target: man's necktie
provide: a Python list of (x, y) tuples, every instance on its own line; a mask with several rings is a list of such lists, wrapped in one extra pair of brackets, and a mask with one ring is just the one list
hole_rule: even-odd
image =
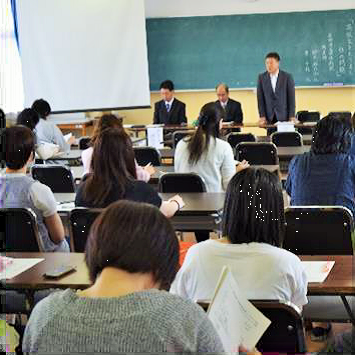
[(170, 110), (170, 104), (168, 103), (166, 103), (166, 109), (168, 113)]

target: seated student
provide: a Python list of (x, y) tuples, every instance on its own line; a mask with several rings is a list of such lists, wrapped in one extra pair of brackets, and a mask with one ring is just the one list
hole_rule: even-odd
[(52, 143), (57, 145), (60, 147), (60, 151), (68, 152), (70, 150), (70, 146), (75, 142), (75, 137), (73, 136), (66, 141), (60, 129), (53, 123), (47, 120), (48, 115), (51, 113), (51, 108), (48, 102), (42, 99), (38, 99), (33, 103), (31, 108), (35, 110), (39, 115), (40, 119), (38, 123), (35, 128), (38, 143), (43, 142)]
[(158, 124), (177, 125), (187, 123), (186, 112), (185, 104), (174, 97), (174, 85), (172, 81), (166, 80), (161, 83), (160, 87), (160, 91), (162, 99), (161, 101), (155, 103), (155, 107), (153, 123)]
[(124, 130), (115, 128), (110, 128), (103, 131), (96, 137), (93, 148), (91, 167), (91, 172), (83, 178), (77, 192), (75, 202), (76, 206), (99, 208), (105, 208), (111, 203), (121, 199), (133, 200), (133, 201), (150, 203), (158, 207), (166, 216), (171, 217), (182, 207), (184, 203), (180, 196), (176, 195), (167, 201), (162, 201), (157, 192), (148, 184), (142, 181), (136, 180), (136, 171), (134, 159), (134, 153), (131, 140)]
[(29, 128), (22, 126), (14, 126), (5, 129), (1, 137), (5, 150), (4, 154), (6, 166), (6, 171), (4, 175), (0, 176), (0, 199), (2, 207), (13, 208), (30, 208), (36, 214), (39, 232), (39, 237), (44, 250), (48, 252), (52, 251), (65, 252), (69, 251), (69, 245), (65, 239), (63, 226), (60, 218), (57, 212), (57, 203), (50, 188), (26, 175), (27, 166), (34, 160), (35, 136)]
[(244, 161), (236, 167), (236, 163), (234, 159), (233, 151), (229, 143), (219, 138), (220, 131), (222, 124), (218, 109), (216, 108), (215, 103), (212, 102), (205, 105), (201, 108), (198, 127), (193, 136), (180, 140), (176, 147), (174, 160), (175, 162), (175, 172), (188, 173), (193, 172), (201, 176), (205, 180), (207, 192), (220, 192), (225, 190), (229, 181), (236, 172), (248, 166), (247, 162)]
[(300, 260), (297, 256), (281, 248), (284, 234), (285, 223), (283, 199), (281, 185), (276, 175), (263, 169), (248, 168), (234, 175), (228, 186), (223, 213), (223, 232), (224, 238), (216, 240), (209, 240), (195, 245), (190, 248), (171, 288), (171, 292), (192, 300), (204, 299), (211, 300), (223, 266), (229, 266), (238, 285), (248, 299), (276, 299), (290, 301), (300, 308), (307, 303), (307, 282), (306, 275)]
[(286, 190), (291, 199), (291, 205), (338, 205), (346, 207), (350, 209), (353, 214), (355, 211), (355, 158), (349, 154), (351, 142), (351, 136), (350, 131), (339, 118), (327, 116), (318, 122), (313, 131), (311, 151), (302, 155), (296, 156), (290, 161), (288, 177), (286, 183)]
[[(93, 135), (91, 139), (91, 145), (93, 145), (95, 141), (102, 131), (106, 129), (114, 127), (118, 129), (124, 129), (122, 125), (122, 119), (115, 116), (111, 114), (106, 114), (101, 117), (96, 127)], [(140, 167), (135, 159), (136, 172), (137, 176), (137, 180), (141, 180), (147, 182), (149, 181), (151, 175), (155, 173), (155, 168), (152, 166)], [(92, 146), (83, 151), (81, 155), (84, 169), (83, 175), (90, 173), (90, 167), (93, 150)]]
[(197, 305), (166, 292), (174, 278), (178, 268), (179, 252), (178, 242), (173, 229), (168, 220), (153, 206), (126, 201), (119, 201), (107, 208), (95, 221), (90, 231), (85, 252), (85, 259), (92, 285), (81, 292), (70, 289), (53, 293), (36, 305), (27, 324), (22, 345), (23, 352), (56, 353), (83, 353), (90, 354), (103, 352), (112, 354), (127, 353), (162, 353), (166, 352), (189, 353), (224, 353), (223, 346), (212, 324), (202, 309)]
[(38, 113), (33, 109), (29, 108), (26, 108), (22, 111), (21, 111), (17, 117), (17, 122), (15, 122), (19, 125), (22, 125), (27, 127), (32, 131), (35, 133), (35, 128), (38, 123), (40, 118), (39, 117)]

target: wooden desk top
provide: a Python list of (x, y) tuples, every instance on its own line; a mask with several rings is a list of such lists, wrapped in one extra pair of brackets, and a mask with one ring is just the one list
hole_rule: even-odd
[[(281, 158), (291, 158), (296, 155), (300, 155), (306, 152), (310, 152), (311, 146), (309, 145), (303, 145), (305, 146), (297, 147), (279, 147), (277, 148), (278, 156)], [(174, 159), (175, 149), (171, 149), (161, 148), (163, 149), (159, 149), (160, 154), (162, 159)]]
[[(207, 192), (203, 193), (178, 193), (184, 199), (185, 205), (175, 216), (204, 216), (209, 215), (220, 212), (223, 208), (225, 196), (225, 192), (219, 193), (210, 193)], [(59, 204), (58, 207), (58, 212), (61, 213), (61, 212), (66, 214), (70, 212), (73, 207), (67, 208), (62, 209), (60, 203), (69, 203), (75, 201), (75, 193), (54, 193), (54, 197)], [(163, 200), (166, 200), (175, 195), (175, 193), (159, 193)]]
[[(6, 287), (12, 289), (32, 289), (55, 288), (78, 288), (82, 289), (88, 287), (90, 283), (83, 253), (7, 253), (6, 256), (13, 257), (36, 258), (44, 258), (45, 260), (34, 266), (30, 269), (10, 280), (6, 280)], [(336, 263), (327, 278), (323, 283), (310, 283), (308, 286), (308, 295), (355, 295), (355, 256), (299, 256), (302, 261), (323, 261), (332, 260)], [(77, 266), (77, 271), (73, 273), (56, 280), (45, 279), (43, 275), (45, 272), (63, 264)]]

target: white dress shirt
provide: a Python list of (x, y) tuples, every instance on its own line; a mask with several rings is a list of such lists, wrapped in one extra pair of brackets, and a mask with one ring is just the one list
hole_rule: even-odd
[(275, 74), (270, 74), (271, 83), (274, 93), (276, 90), (276, 86), (278, 78), (279, 73), (279, 69)]
[(169, 101), (165, 101), (165, 106), (169, 105), (169, 111), (168, 112), (172, 111), (171, 110), (174, 99), (174, 97)]

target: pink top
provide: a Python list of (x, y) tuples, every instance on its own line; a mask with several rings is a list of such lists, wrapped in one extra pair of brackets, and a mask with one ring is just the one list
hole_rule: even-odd
[[(91, 171), (90, 170), (91, 160), (93, 151), (93, 147), (90, 147), (85, 150), (83, 150), (81, 156), (84, 169), (83, 176)], [(139, 166), (137, 162), (135, 161), (136, 168), (137, 180), (148, 182), (150, 178), (150, 175), (143, 167)]]

